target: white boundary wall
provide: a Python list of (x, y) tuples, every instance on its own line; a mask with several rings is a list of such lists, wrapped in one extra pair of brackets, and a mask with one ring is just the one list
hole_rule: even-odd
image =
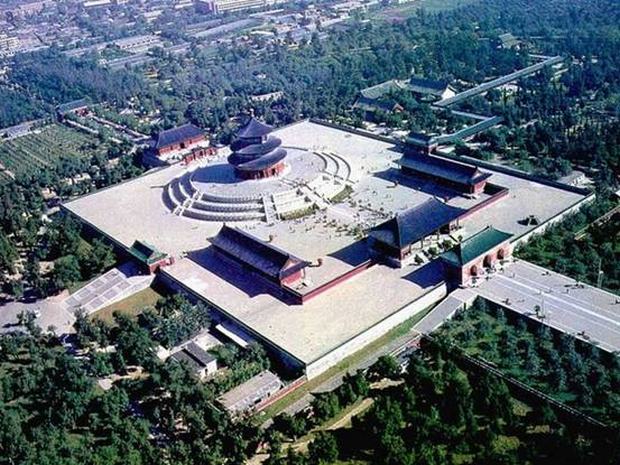
[(413, 301), (375, 325), (363, 332), (306, 366), (306, 375), (309, 380), (316, 377), (338, 363), (343, 359), (359, 350), (379, 338), (398, 325), (432, 305), (436, 303), (447, 295), (447, 285), (442, 283), (416, 300)]
[(534, 235), (542, 234), (550, 227), (560, 222), (568, 216), (578, 212), (583, 207), (591, 202), (595, 201), (596, 197), (595, 193), (592, 193), (576, 203), (548, 220), (537, 227), (527, 232), (513, 241), (511, 245), (515, 246), (527, 243)]

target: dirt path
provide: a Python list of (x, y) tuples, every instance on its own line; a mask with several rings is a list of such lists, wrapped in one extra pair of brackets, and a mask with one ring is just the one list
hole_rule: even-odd
[(373, 404), (374, 400), (371, 398), (366, 398), (361, 401), (361, 403), (337, 421), (328, 427), (327, 430), (334, 430), (342, 428), (348, 426), (351, 422), (352, 417), (358, 415), (362, 412), (369, 408)]

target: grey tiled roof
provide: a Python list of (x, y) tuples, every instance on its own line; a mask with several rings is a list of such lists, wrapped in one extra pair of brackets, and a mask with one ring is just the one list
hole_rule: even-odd
[(155, 141), (155, 149), (177, 144), (189, 139), (204, 135), (204, 132), (199, 128), (192, 124), (187, 124), (174, 128), (162, 131), (159, 133)]
[(393, 218), (381, 224), (370, 230), (369, 237), (395, 248), (401, 249), (426, 237), (455, 220), (465, 213), (467, 210), (447, 205), (435, 198), (430, 198), (422, 204), (398, 214)]
[(224, 225), (218, 234), (209, 240), (214, 246), (239, 261), (251, 266), (262, 273), (279, 280), (295, 272), (308, 265), (309, 263), (271, 244), (265, 242), (240, 229), (231, 227)]
[(466, 185), (473, 185), (491, 176), (491, 174), (483, 172), (476, 166), (458, 162), (439, 157), (411, 152), (404, 155), (397, 163), (402, 166), (424, 174), (435, 176), (453, 182)]
[(237, 137), (242, 139), (247, 138), (256, 138), (264, 136), (268, 134), (272, 131), (272, 127), (261, 122), (254, 118), (252, 118), (242, 127), (241, 127), (237, 133)]
[(192, 341), (179, 351), (171, 355), (173, 359), (179, 362), (183, 362), (187, 364), (189, 368), (195, 371), (199, 371), (207, 367), (208, 364), (216, 360), (216, 357), (205, 351)]
[(448, 82), (444, 81), (432, 80), (413, 76), (409, 79), (407, 87), (413, 92), (423, 94), (435, 95), (440, 96), (449, 86)]
[(263, 371), (249, 380), (225, 393), (218, 399), (223, 406), (228, 410), (234, 412), (240, 412), (247, 410), (276, 392), (282, 387), (282, 383), (279, 377), (270, 371)]

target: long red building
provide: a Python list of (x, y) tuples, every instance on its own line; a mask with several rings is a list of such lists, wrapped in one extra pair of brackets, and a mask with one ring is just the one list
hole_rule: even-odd
[(206, 140), (204, 133), (200, 128), (191, 124), (185, 124), (185, 125), (166, 130), (160, 132), (154, 140), (153, 148), (159, 158), (171, 152), (182, 150), (189, 149)]
[(484, 191), (487, 181), (491, 174), (482, 171), (476, 166), (458, 162), (428, 154), (421, 154), (417, 152), (406, 153), (398, 162), (401, 167), (401, 171), (405, 174), (412, 174), (431, 179), (441, 184), (447, 185), (467, 194), (480, 194)]

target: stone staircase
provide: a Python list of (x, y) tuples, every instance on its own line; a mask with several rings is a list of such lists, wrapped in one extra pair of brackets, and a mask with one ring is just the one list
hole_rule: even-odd
[(164, 202), (173, 213), (179, 216), (207, 221), (230, 222), (266, 221), (265, 205), (260, 196), (256, 196), (243, 198), (218, 196), (201, 192), (194, 187), (191, 181), (191, 172), (187, 172), (172, 180), (164, 190)]

